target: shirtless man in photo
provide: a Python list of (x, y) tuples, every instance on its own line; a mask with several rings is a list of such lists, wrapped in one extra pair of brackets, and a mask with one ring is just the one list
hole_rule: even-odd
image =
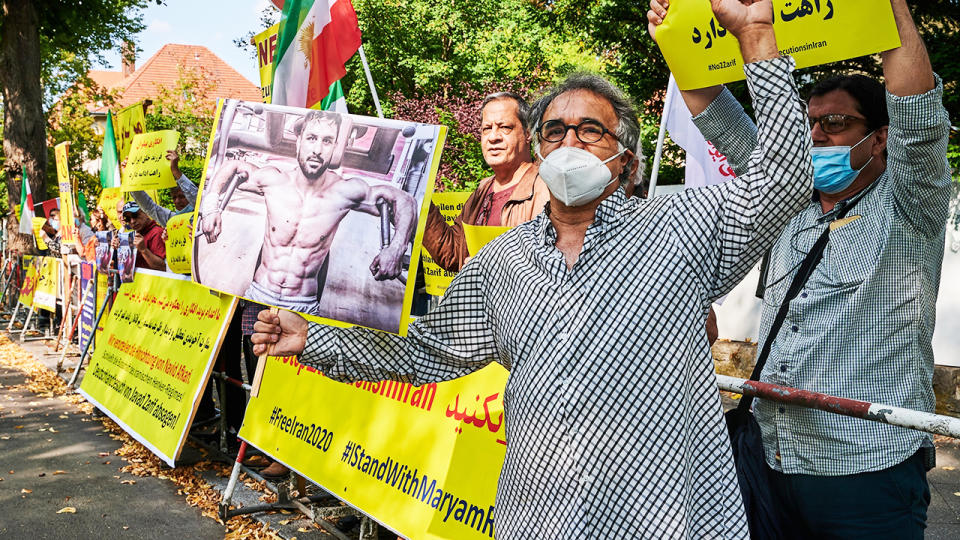
[(213, 178), (211, 188), (202, 200), (201, 227), (209, 243), (215, 243), (222, 229), (221, 212), (226, 205), (224, 192), (233, 176), (237, 176), (237, 188), (263, 196), (266, 207), (266, 222), (260, 260), (251, 284), (243, 296), (254, 301), (316, 315), (319, 309), (318, 293), (322, 293), (330, 247), (341, 221), (348, 212), (356, 210), (375, 216), (382, 215), (377, 202), (386, 202), (395, 231), (390, 241), (371, 262), (370, 271), (376, 280), (394, 279), (401, 274), (403, 256), (416, 224), (416, 202), (408, 193), (388, 185), (372, 186), (360, 179), (344, 178), (328, 168), (338, 143), (340, 115), (311, 110), (295, 127), (298, 168), (286, 173), (272, 166), (258, 167), (245, 161), (233, 160), (225, 163)]

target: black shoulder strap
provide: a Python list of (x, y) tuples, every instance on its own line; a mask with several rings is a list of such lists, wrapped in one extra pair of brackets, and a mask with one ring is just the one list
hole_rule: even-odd
[[(828, 225), (806, 256), (797, 271), (779, 308), (757, 360), (755, 367), (749, 380), (755, 381), (759, 379), (773, 343), (782, 326), (789, 309), (789, 304), (799, 293), (816, 267), (822, 259), (824, 250), (829, 238), (830, 226)], [(842, 219), (856, 204), (863, 197), (858, 197), (839, 210), (834, 220)], [(748, 410), (752, 403), (753, 396), (745, 396), (739, 401), (738, 409), (742, 412)]]

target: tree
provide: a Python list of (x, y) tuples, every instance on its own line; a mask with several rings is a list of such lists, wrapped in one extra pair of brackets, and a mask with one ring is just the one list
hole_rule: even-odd
[[(3, 169), (8, 197), (19, 200), (21, 167), (25, 165), (33, 193), (46, 193), (47, 158), (44, 105), (52, 103), (53, 98), (86, 73), (94, 61), (105, 64), (102, 52), (117, 47), (143, 29), (141, 9), (152, 1), (161, 5), (163, 0), (86, 0), (82, 3), (69, 0), (0, 0), (0, 88), (4, 105)], [(17, 236), (17, 219), (10, 214), (7, 223), (11, 247), (22, 250), (31, 249), (32, 241), (28, 235)]]

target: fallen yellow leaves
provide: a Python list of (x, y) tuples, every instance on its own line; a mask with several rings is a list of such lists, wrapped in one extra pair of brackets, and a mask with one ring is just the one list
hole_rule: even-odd
[(63, 508), (62, 508), (55, 513), (60, 514), (66, 513), (75, 514), (77, 511), (75, 507), (65, 507)]

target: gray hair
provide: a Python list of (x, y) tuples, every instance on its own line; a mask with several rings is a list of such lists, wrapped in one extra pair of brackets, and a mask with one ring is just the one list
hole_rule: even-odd
[(528, 126), (530, 119), (531, 107), (523, 97), (515, 93), (506, 91), (488, 94), (482, 101), (478, 111), (482, 112), (487, 105), (491, 102), (499, 100), (508, 99), (513, 100), (517, 106), (517, 116), (521, 125), (526, 129)]
[[(622, 91), (606, 79), (598, 75), (589, 73), (573, 73), (552, 87), (531, 106), (530, 133), (537, 134), (544, 113), (552, 101), (562, 94), (578, 90), (587, 90), (607, 100), (611, 105), (619, 122), (615, 134), (623, 147), (635, 153), (635, 157), (639, 162), (636, 178), (630, 176), (630, 166), (632, 162), (628, 162), (619, 179), (622, 186), (631, 181), (638, 182), (643, 176), (645, 165), (639, 141), (640, 129), (636, 109), (631, 99)], [(540, 144), (539, 136), (534, 136), (534, 148), (538, 153)]]

